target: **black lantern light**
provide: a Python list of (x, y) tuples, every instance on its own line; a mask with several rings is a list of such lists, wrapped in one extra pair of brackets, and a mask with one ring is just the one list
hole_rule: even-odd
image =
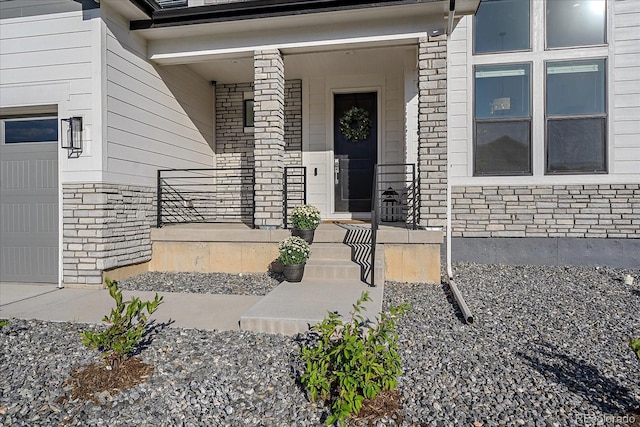
[(399, 194), (391, 187), (390, 187), (382, 193), (382, 204), (381, 221), (386, 222), (392, 222), (400, 220), (401, 212)]
[(61, 119), (61, 123), (67, 124), (62, 126), (61, 139), (61, 148), (68, 150), (68, 158), (79, 157), (82, 152), (82, 140), (83, 122), (82, 117), (71, 117), (66, 119)]

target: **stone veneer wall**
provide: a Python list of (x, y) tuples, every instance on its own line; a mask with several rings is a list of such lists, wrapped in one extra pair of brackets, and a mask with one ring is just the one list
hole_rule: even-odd
[(243, 125), (244, 92), (253, 92), (253, 83), (238, 83), (236, 84), (222, 84), (216, 85), (215, 94), (216, 124), (215, 137), (216, 167), (220, 168), (243, 167), (254, 167), (254, 134), (253, 130), (245, 132)]
[(302, 80), (287, 80), (285, 83), (285, 110), (284, 114), (285, 126), (285, 166), (302, 166)]
[(94, 184), (63, 184), (63, 283), (67, 285), (100, 285), (102, 281), (102, 271), (109, 269), (149, 261), (151, 257), (150, 229), (155, 222), (155, 188), (96, 183)]
[(447, 74), (446, 59), (447, 51), (446, 36), (436, 36), (419, 39), (418, 65), (419, 91), (418, 151), (419, 189), (420, 204), (419, 213), (419, 221), (421, 225), (432, 227), (444, 227), (446, 223), (447, 160), (447, 111), (446, 106)]
[(267, 49), (254, 52), (254, 139), (255, 143), (254, 158), (255, 162), (254, 223), (257, 228), (270, 228), (283, 227), (283, 182), (285, 141), (284, 136), (285, 83), (284, 76), (284, 60), (280, 51), (276, 49)]
[(543, 186), (477, 186), (453, 187), (452, 198), (452, 219), (453, 237), (557, 237), (612, 238), (640, 238), (640, 185), (636, 184), (628, 185), (565, 185)]
[[(254, 88), (253, 83), (238, 83), (234, 84), (220, 84), (216, 86), (216, 151), (217, 167), (254, 167), (254, 129), (246, 131), (243, 125), (244, 92), (253, 92)], [(301, 165), (302, 161), (302, 89), (301, 80), (286, 80), (285, 85), (285, 110), (284, 114), (285, 126), (285, 162), (287, 166)]]

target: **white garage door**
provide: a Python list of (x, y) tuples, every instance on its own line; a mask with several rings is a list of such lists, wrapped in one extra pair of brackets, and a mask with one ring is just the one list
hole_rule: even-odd
[(0, 281), (13, 282), (43, 282), (58, 283), (58, 184), (57, 139), (58, 119), (54, 116), (43, 117), (0, 118)]

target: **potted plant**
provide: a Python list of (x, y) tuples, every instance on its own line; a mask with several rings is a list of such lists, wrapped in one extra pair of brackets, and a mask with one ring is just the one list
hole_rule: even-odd
[(312, 244), (315, 230), (320, 223), (320, 212), (314, 205), (301, 205), (296, 207), (292, 211), (291, 218), (292, 230), (291, 232), (292, 236), (297, 236), (303, 238), (307, 243)]
[(279, 243), (279, 255), (278, 259), (284, 267), (284, 271), (285, 279), (289, 282), (301, 282), (304, 271), (304, 267), (310, 255), (310, 247), (308, 243), (300, 237), (294, 236), (290, 236)]

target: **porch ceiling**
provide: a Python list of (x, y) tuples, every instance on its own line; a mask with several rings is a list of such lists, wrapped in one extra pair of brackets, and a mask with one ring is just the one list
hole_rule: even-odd
[[(365, 74), (380, 68), (380, 58), (385, 58), (386, 68), (396, 64), (402, 70), (404, 54), (408, 51), (415, 51), (416, 43), (408, 40), (390, 46), (367, 45), (365, 49), (361, 44), (354, 47), (342, 46), (340, 50), (329, 49), (320, 51), (311, 51), (303, 53), (290, 53), (285, 56), (285, 79), (303, 79), (311, 73), (336, 74)], [(222, 84), (254, 81), (253, 55), (238, 55), (231, 58), (220, 57), (204, 62), (197, 62), (187, 65), (207, 81), (215, 81)]]
[[(239, 20), (136, 30), (136, 32), (148, 40), (148, 58), (159, 64), (188, 64), (219, 59), (251, 57), (255, 50), (278, 48), (285, 54), (293, 54), (358, 48), (362, 46), (375, 47), (414, 44), (419, 37), (429, 34), (443, 34), (450, 1), (439, 0), (426, 3), (405, 3), (401, 5), (285, 16)], [(469, 13), (465, 8), (469, 7), (472, 14), (479, 0), (458, 0), (457, 13)]]

